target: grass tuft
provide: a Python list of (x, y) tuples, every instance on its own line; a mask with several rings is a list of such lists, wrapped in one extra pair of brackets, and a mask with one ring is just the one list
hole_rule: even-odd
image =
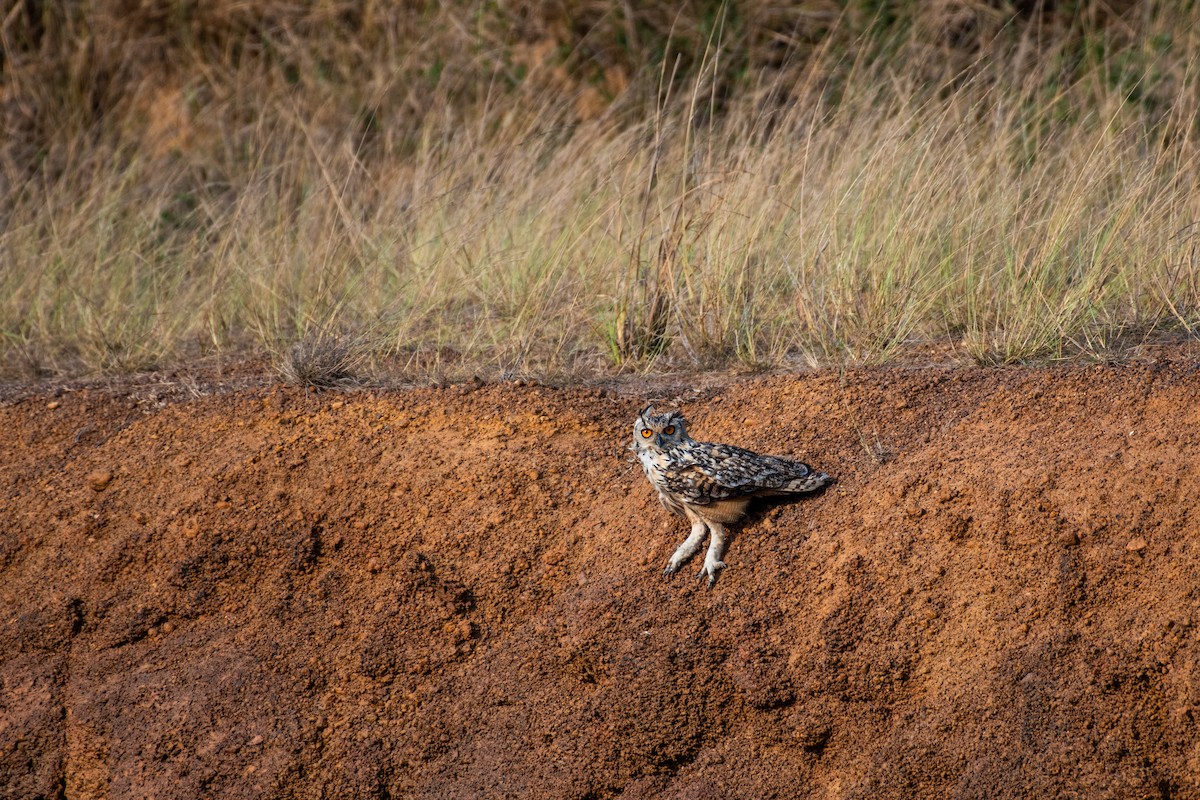
[(317, 333), (308, 335), (289, 347), (278, 362), (280, 375), (286, 382), (310, 388), (321, 389), (346, 388), (361, 385), (366, 382), (364, 373), (370, 359), (370, 351), (366, 343), (360, 338)]

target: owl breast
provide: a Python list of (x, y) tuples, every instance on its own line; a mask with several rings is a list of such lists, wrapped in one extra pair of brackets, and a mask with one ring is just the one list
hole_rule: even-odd
[(680, 515), (684, 514), (682, 505), (667, 489), (666, 471), (670, 460), (665, 452), (659, 451), (642, 450), (637, 454), (645, 475), (657, 491), (660, 502), (667, 510)]
[(641, 450), (638, 454), (645, 475), (656, 488), (662, 488), (664, 471), (668, 462), (666, 454), (660, 451)]

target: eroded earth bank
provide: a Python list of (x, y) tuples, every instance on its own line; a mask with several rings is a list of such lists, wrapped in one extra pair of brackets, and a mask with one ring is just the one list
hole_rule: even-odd
[[(149, 384), (11, 395), (0, 409), (0, 796), (13, 798), (624, 797), (1200, 797), (1200, 618), (1196, 609), (1200, 553), (1200, 374), (1192, 364), (1164, 362), (1137, 366), (991, 370), (881, 370), (735, 381), (700, 389), (668, 385), (565, 389), (511, 384), (331, 393), (263, 385), (193, 397)], [(801, 458), (838, 476), (836, 486), (795, 503), (760, 506), (736, 536), (715, 589), (660, 570), (687, 527), (661, 509), (626, 448), (633, 416), (650, 398), (684, 407), (695, 436)]]

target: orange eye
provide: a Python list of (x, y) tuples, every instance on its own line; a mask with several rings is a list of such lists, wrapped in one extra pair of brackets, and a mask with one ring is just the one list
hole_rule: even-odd
[(670, 425), (663, 429), (663, 433), (669, 436), (674, 434), (676, 429), (674, 425)]
[(643, 429), (641, 432), (642, 437), (647, 439), (651, 437), (652, 433), (651, 429)]

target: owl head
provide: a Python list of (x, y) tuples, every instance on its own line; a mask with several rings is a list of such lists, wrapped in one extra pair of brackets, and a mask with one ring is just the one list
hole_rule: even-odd
[(633, 447), (634, 451), (649, 450), (666, 450), (687, 439), (686, 420), (679, 410), (663, 414), (653, 414), (653, 406), (647, 406), (638, 416), (634, 424), (634, 440)]

